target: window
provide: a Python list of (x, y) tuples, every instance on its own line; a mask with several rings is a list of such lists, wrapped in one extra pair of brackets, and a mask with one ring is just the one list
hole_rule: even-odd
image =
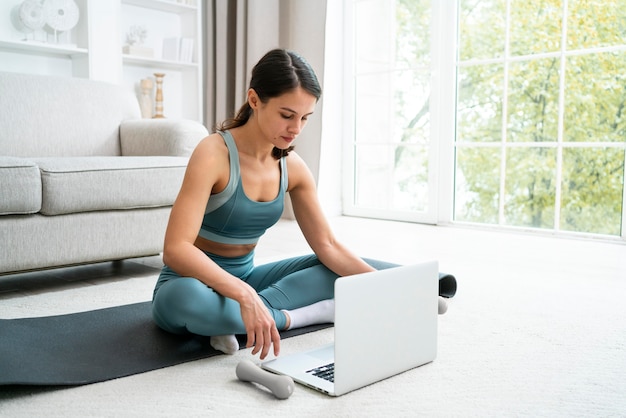
[(398, 0), (358, 0), (351, 3), (352, 7), (347, 14), (352, 16), (354, 58), (350, 80), (353, 90), (354, 128), (348, 163), (352, 176), (344, 208), (347, 213), (385, 218), (435, 222), (435, 174), (431, 168), (435, 149), (432, 145), (431, 112), (431, 90), (430, 35), (431, 13), (430, 1)]
[[(626, 2), (618, 0), (452, 0), (437, 2), (422, 0), (355, 0), (353, 4), (354, 50), (354, 98), (353, 189), (346, 204), (346, 213), (370, 212), (372, 216), (423, 221), (467, 223), (542, 230), (624, 237), (624, 175), (626, 134)], [(453, 60), (438, 59), (450, 48), (456, 56)], [(442, 42), (452, 32), (454, 45)], [(456, 92), (444, 93), (448, 85), (456, 86)], [(446, 98), (453, 97), (453, 106), (446, 108)], [(373, 21), (385, 22), (372, 30)]]
[(626, 5), (623, 1), (587, 0), (572, 1), (548, 0), (519, 1), (511, 0), (460, 0), (457, 108), (455, 220), (620, 236), (623, 213), (624, 147), (626, 139), (626, 119), (623, 114), (626, 101)]

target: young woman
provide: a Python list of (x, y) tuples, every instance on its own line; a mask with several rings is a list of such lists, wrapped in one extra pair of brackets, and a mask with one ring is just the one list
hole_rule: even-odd
[[(265, 359), (272, 345), (275, 356), (280, 352), (280, 330), (334, 321), (334, 282), (335, 278), (394, 266), (393, 264), (359, 258), (336, 239), (320, 207), (312, 174), (302, 159), (293, 150), (293, 143), (314, 111), (322, 91), (313, 70), (302, 57), (291, 51), (276, 49), (267, 53), (254, 67), (245, 103), (234, 118), (223, 123), (219, 131), (203, 139), (191, 156), (181, 189), (172, 209), (165, 237), (163, 259), (165, 264), (154, 290), (152, 310), (155, 322), (166, 331), (211, 336), (210, 342), (215, 349), (231, 354), (240, 348), (234, 334), (247, 334), (247, 347), (255, 346), (251, 353)], [(254, 265), (254, 250), (259, 237), (281, 217), (286, 192), (290, 197), (296, 219), (314, 255), (298, 257), (259, 266)]]

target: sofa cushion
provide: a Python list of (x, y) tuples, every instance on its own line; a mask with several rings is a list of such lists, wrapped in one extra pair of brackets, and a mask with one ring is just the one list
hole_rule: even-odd
[(2, 131), (0, 138), (0, 154), (21, 157), (37, 156), (42, 157), (96, 156), (121, 156), (121, 149), (119, 135), (119, 126), (122, 120), (139, 119), (141, 115), (138, 101), (134, 91), (123, 86), (81, 78), (11, 73), (0, 72), (0, 124)]
[(41, 209), (42, 199), (42, 188), (40, 172), (37, 166), (33, 161), (25, 159), (5, 156), (0, 156), (0, 215), (15, 214), (29, 214), (36, 213)]
[(45, 215), (56, 215), (90, 211), (131, 209), (168, 206), (173, 204), (183, 179), (188, 159), (184, 157), (72, 157), (70, 158), (37, 158), (33, 159), (40, 166), (43, 194), (41, 213)]

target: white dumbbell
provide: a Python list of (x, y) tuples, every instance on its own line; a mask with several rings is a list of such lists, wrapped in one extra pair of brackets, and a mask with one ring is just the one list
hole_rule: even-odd
[(294, 392), (295, 386), (294, 381), (288, 376), (274, 374), (262, 369), (249, 360), (243, 360), (236, 366), (236, 373), (238, 380), (257, 383), (267, 388), (279, 399), (286, 399)]

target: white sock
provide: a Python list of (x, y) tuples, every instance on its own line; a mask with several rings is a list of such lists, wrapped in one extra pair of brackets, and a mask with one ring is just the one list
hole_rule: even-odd
[(219, 336), (210, 336), (210, 345), (215, 349), (223, 352), (223, 353), (232, 355), (239, 350), (239, 344), (235, 336), (236, 335), (223, 335)]
[(438, 303), (438, 314), (440, 315), (445, 314), (448, 308), (448, 301), (446, 298), (439, 296)]
[(288, 328), (289, 329), (299, 328), (315, 324), (330, 323), (334, 323), (335, 309), (335, 303), (334, 299), (327, 299), (313, 304), (292, 310), (283, 310), (290, 317), (290, 324)]

